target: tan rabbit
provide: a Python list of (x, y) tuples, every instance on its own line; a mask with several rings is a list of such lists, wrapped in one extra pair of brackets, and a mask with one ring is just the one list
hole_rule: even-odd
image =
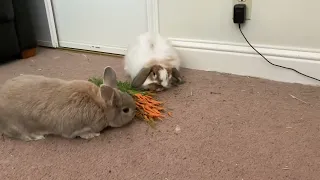
[(104, 71), (104, 83), (99, 87), (92, 83), (84, 80), (79, 80), (67, 81), (59, 79), (33, 75), (24, 75), (7, 80), (2, 86), (0, 90), (0, 133), (12, 138), (16, 138), (26, 141), (44, 139), (46, 135), (52, 134), (62, 136), (68, 138), (74, 138), (78, 136), (85, 139), (89, 139), (100, 135), (100, 131), (108, 126), (115, 127), (120, 127), (132, 121), (134, 117), (136, 105), (133, 99), (129, 94), (119, 91), (116, 87), (116, 72), (110, 67), (106, 67)]

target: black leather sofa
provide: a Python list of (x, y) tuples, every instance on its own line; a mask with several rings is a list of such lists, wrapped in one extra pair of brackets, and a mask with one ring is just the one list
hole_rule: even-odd
[(27, 58), (31, 56), (35, 55), (35, 51), (37, 46), (37, 43), (34, 30), (32, 23), (28, 5), (27, 0), (0, 0), (0, 63), (10, 60), (15, 59)]

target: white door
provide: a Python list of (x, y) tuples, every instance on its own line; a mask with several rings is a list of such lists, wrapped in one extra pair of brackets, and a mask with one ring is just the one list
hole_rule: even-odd
[(52, 3), (57, 31), (59, 44), (60, 47), (64, 47), (81, 49), (120, 54), (124, 54), (129, 43), (138, 35), (143, 32), (147, 31), (147, 9), (146, 0), (52, 0)]

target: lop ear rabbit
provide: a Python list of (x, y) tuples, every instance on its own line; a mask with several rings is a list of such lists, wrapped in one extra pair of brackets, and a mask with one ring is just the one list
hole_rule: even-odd
[(128, 51), (125, 57), (124, 68), (127, 75), (129, 75), (132, 80), (132, 86), (138, 88), (155, 91), (161, 91), (165, 89), (170, 88), (172, 84), (176, 85), (183, 82), (179, 72), (180, 64), (180, 59), (178, 55), (173, 47), (169, 41), (158, 34), (155, 34), (147, 32), (147, 33), (142, 34), (138, 37), (136, 42), (132, 46), (128, 48)]
[(33, 75), (24, 75), (7, 80), (0, 90), (0, 133), (12, 138), (16, 138), (26, 141), (44, 139), (46, 135), (52, 134), (68, 138), (74, 138), (78, 136), (85, 139), (89, 139), (100, 135), (100, 131), (108, 126), (115, 127), (120, 127), (132, 121), (134, 117), (136, 105), (133, 99), (129, 94), (119, 91), (116, 87), (116, 72), (110, 67), (106, 67), (104, 71), (104, 83), (99, 87), (92, 83), (84, 80), (79, 80), (67, 81), (59, 79)]

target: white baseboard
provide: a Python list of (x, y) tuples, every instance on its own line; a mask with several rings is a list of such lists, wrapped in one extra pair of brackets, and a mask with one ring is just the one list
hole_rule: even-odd
[(53, 42), (47, 41), (38, 40), (37, 43), (39, 46), (50, 47), (54, 47), (52, 43)]
[[(173, 44), (178, 50), (182, 60), (182, 67), (193, 69), (209, 71), (214, 71), (238, 75), (256, 77), (283, 82), (296, 83), (311, 85), (320, 85), (320, 82), (303, 76), (293, 71), (273, 66), (264, 60), (264, 59), (248, 46), (242, 45), (223, 43), (218, 43), (189, 40), (185, 40), (170, 38)], [(279, 65), (293, 68), (303, 73), (320, 79), (320, 53), (315, 50), (309, 49), (299, 50), (291, 48), (271, 47), (263, 47), (259, 46), (256, 49), (272, 62)]]
[[(320, 85), (320, 82), (308, 78), (289, 70), (273, 66), (267, 62), (250, 47), (242, 44), (234, 44), (223, 42), (216, 42), (196, 40), (184, 39), (169, 38), (178, 50), (182, 60), (182, 67), (199, 70), (212, 71), (227, 73), (238, 75), (256, 77), (283, 82), (296, 83), (311, 85)], [(285, 47), (262, 46), (254, 45), (256, 49), (272, 62), (286, 67), (290, 67), (310, 76), (320, 79), (320, 51), (316, 49), (297, 49)], [(60, 47), (64, 47), (109, 53), (124, 55), (127, 49), (122, 47), (102, 46), (80, 43), (61, 41), (59, 42)]]
[(115, 54), (124, 55), (127, 49), (126, 48), (118, 47), (106, 46), (94, 45), (82, 43), (72, 42), (63, 41), (59, 41), (59, 46), (62, 47), (78, 49), (93, 51), (100, 52)]

